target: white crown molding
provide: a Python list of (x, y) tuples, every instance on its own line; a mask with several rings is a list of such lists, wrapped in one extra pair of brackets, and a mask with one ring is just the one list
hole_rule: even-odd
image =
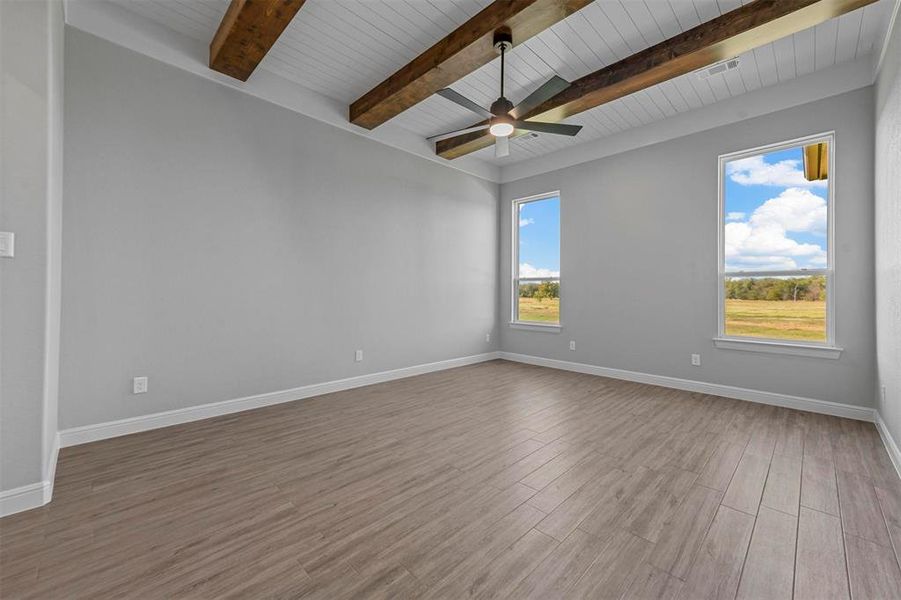
[(124, 419), (103, 423), (72, 428), (60, 431), (60, 446), (66, 447), (200, 420), (303, 399), (389, 381), (498, 359), (496, 351), (480, 354), (402, 368), (284, 390)]
[(435, 163), (496, 183), (500, 182), (500, 167), (472, 156), (449, 161), (436, 155), (432, 144), (417, 134), (389, 122), (371, 131), (352, 124), (348, 119), (348, 106), (272, 73), (261, 67), (256, 70), (249, 81), (242, 82), (209, 69), (207, 63), (208, 45), (174, 31), (113, 3), (94, 0), (64, 0), (65, 22), (70, 26), (165, 63), (355, 134), (415, 155)]
[(499, 357), (505, 360), (629, 381), (759, 403), (870, 422), (874, 422), (874, 409), (870, 408), (738, 387), (605, 367), (501, 351)]
[(502, 184), (584, 163), (755, 117), (815, 101), (871, 85), (873, 81), (872, 54), (857, 60), (828, 68), (794, 79), (750, 92), (700, 108), (615, 134), (502, 167), (500, 180)]

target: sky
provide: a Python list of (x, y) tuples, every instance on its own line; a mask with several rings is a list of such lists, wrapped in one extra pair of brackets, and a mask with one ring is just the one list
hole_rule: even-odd
[(542, 200), (519, 204), (519, 278), (542, 277), (559, 277), (560, 263), (560, 203), (559, 196)]
[(731, 161), (725, 165), (725, 249), (726, 271), (755, 271), (824, 268), (827, 262), (827, 211), (828, 181), (807, 181), (803, 174), (802, 151), (799, 147)]

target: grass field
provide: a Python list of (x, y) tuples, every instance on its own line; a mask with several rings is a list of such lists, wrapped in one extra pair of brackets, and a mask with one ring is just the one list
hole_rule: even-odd
[(742, 300), (726, 299), (725, 334), (730, 335), (823, 342), (826, 338), (826, 301), (784, 301)]
[[(726, 335), (744, 336), (805, 341), (825, 341), (826, 301), (785, 301), (733, 300), (726, 300)], [(519, 321), (559, 322), (559, 298), (548, 298), (541, 300), (519, 297)]]
[(539, 301), (534, 298), (519, 297), (519, 321), (525, 321), (548, 322), (559, 322), (559, 298), (546, 298)]

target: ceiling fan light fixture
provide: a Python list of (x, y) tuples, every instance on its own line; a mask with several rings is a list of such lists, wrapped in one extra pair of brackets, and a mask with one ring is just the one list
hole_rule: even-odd
[(489, 128), (489, 133), (496, 137), (509, 137), (514, 131), (514, 127), (512, 123), (501, 120), (502, 121), (497, 121), (491, 124)]
[(512, 49), (512, 35), (508, 27), (502, 27), (495, 31), (494, 45), (500, 56), (500, 96), (488, 110), (450, 88), (440, 89), (437, 94), (476, 114), (480, 115), (484, 120), (472, 127), (432, 136), (426, 139), (442, 141), (450, 137), (486, 131), (494, 137), (495, 157), (500, 158), (509, 156), (510, 151), (509, 138), (518, 131), (517, 136), (530, 131), (532, 136), (537, 136), (536, 131), (558, 135), (575, 136), (582, 126), (568, 124), (539, 122), (524, 120), (529, 113), (537, 109), (546, 101), (570, 87), (570, 83), (555, 75), (530, 94), (517, 107), (504, 96), (505, 53)]

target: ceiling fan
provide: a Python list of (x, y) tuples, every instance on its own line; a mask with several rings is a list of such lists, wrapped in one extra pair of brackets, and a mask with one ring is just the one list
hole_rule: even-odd
[(432, 142), (463, 134), (488, 129), (490, 134), (495, 136), (495, 157), (504, 157), (509, 155), (509, 137), (517, 130), (532, 131), (560, 135), (575, 136), (583, 126), (576, 125), (519, 120), (519, 116), (527, 113), (547, 100), (569, 87), (571, 84), (559, 76), (554, 76), (530, 94), (519, 104), (515, 106), (504, 95), (504, 53), (512, 48), (512, 32), (507, 28), (501, 28), (494, 33), (494, 47), (499, 53), (501, 58), (500, 97), (487, 110), (450, 88), (445, 88), (436, 92), (441, 96), (487, 119), (489, 123), (440, 134), (426, 138)]

